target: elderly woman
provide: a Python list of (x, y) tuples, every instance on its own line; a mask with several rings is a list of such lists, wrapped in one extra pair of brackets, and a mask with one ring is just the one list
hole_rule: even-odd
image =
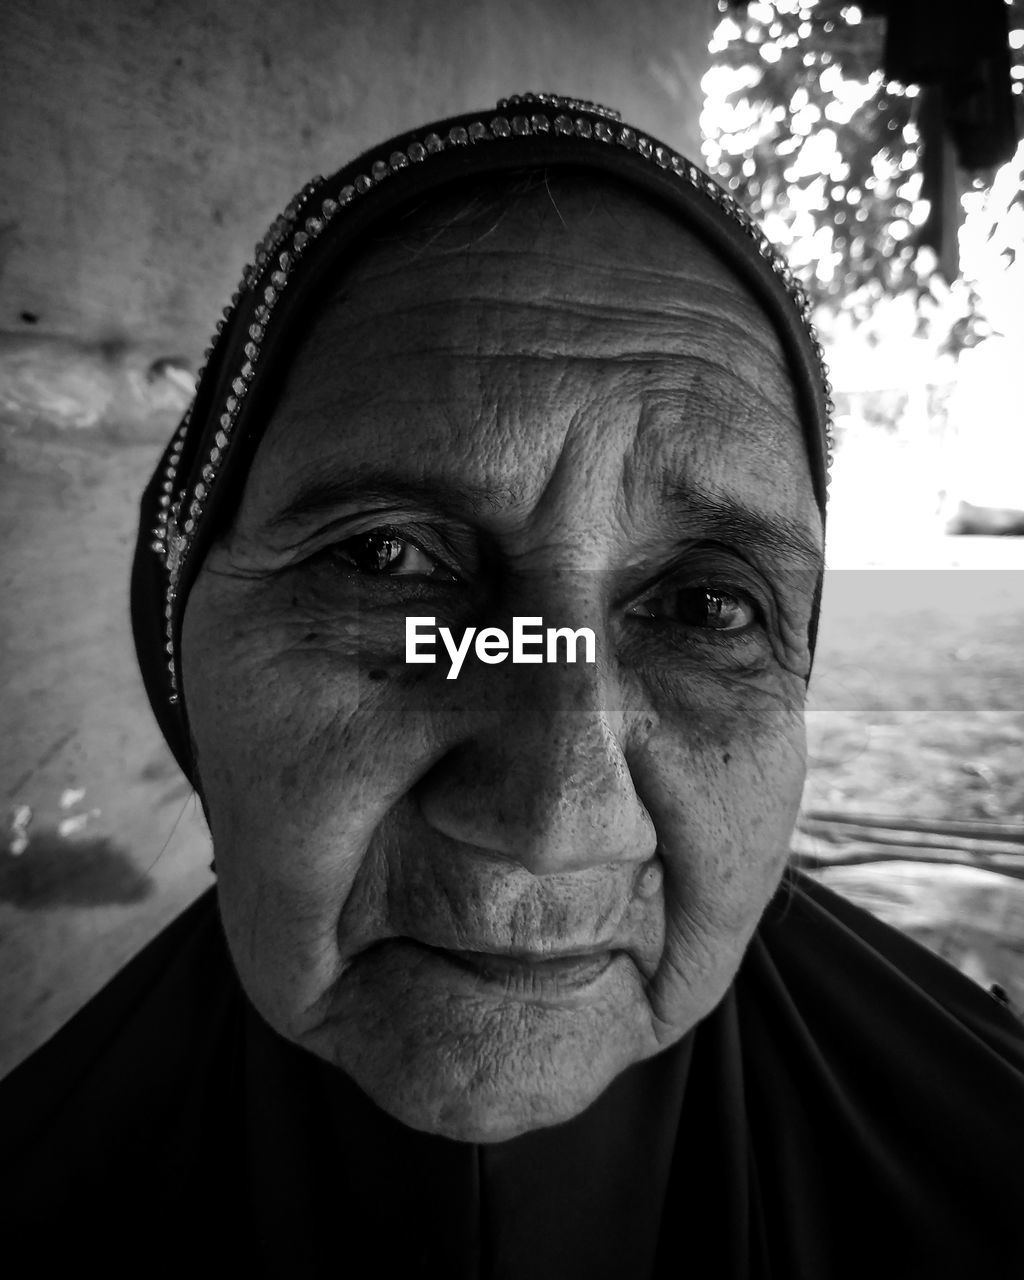
[(1024, 1118), (1024, 1037), (1013, 1015), (948, 965), (785, 866), (805, 771), (803, 711), (821, 587), (830, 397), (804, 294), (740, 208), (697, 168), (590, 103), (533, 94), (396, 139), (305, 189), (269, 232), (221, 324), (189, 414), (147, 490), (131, 595), (139, 659), (161, 730), (201, 797), (213, 837), (217, 883), (4, 1086), (6, 1231), (50, 1258), (158, 1271), (226, 1264), (234, 1274), (598, 1278), (1007, 1277), (1024, 1272), (1021, 1129)]

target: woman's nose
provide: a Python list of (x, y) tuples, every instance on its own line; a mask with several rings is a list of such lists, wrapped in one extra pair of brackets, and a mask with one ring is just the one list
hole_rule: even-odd
[(488, 705), (485, 727), (454, 747), (421, 782), (417, 790), (421, 811), (432, 828), (461, 843), (516, 861), (537, 876), (626, 861), (646, 861), (654, 855), (657, 839), (651, 817), (636, 792), (622, 746), (621, 699), (612, 698), (608, 680), (597, 664), (539, 666), (492, 668), (479, 672), (480, 696)]

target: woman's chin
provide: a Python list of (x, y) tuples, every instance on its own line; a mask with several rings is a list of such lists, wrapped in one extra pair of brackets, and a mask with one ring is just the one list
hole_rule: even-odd
[(588, 1071), (585, 1078), (572, 1081), (547, 1081), (536, 1079), (539, 1073), (519, 1072), (517, 1077), (494, 1085), (453, 1086), (440, 1070), (432, 1078), (426, 1072), (413, 1081), (381, 1081), (380, 1076), (355, 1077), (356, 1082), (379, 1108), (412, 1129), (460, 1142), (489, 1144), (504, 1142), (530, 1132), (567, 1122), (588, 1108), (619, 1073), (610, 1070), (603, 1079)]
[(636, 970), (623, 956), (596, 980), (583, 999), (577, 991), (568, 1003), (534, 1001), (477, 990), (472, 996), (440, 984), (414, 983), (415, 991), (378, 990), (391, 985), (382, 973), (339, 994), (333, 1015), (302, 1041), (306, 1047), (343, 1070), (384, 1111), (411, 1128), (465, 1142), (498, 1143), (535, 1129), (562, 1123), (585, 1111), (624, 1069), (659, 1050), (648, 1005)]

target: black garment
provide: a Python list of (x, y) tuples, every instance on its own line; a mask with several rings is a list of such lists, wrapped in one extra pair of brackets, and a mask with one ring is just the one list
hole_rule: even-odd
[(718, 1008), (676, 1047), (624, 1073), (586, 1113), (563, 1125), (489, 1147), (463, 1144), (411, 1131), (377, 1110), (343, 1074), (276, 1036), (246, 1003), (227, 956), (212, 891), (195, 903), (58, 1034), (0, 1085), (1, 1181), (4, 1265), (31, 1260), (39, 1276), (55, 1265), (99, 1264), (106, 1275), (204, 1275), (223, 1265), (231, 1275), (442, 1276), (450, 1280), (631, 1280), (677, 1276), (692, 1280), (1010, 1279), (1024, 1272), (1024, 1031), (1011, 1013), (940, 959), (803, 876), (795, 875), (772, 902), (732, 987)]

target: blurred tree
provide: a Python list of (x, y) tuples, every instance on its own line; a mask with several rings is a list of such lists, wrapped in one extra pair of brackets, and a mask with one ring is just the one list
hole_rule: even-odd
[[(782, 246), (819, 307), (844, 310), (866, 320), (879, 300), (912, 290), (922, 298), (934, 292), (936, 271), (944, 265), (947, 277), (956, 274), (955, 232), (961, 216), (957, 183), (971, 177), (957, 172), (953, 141), (932, 120), (940, 92), (886, 78), (882, 68), (894, 55), (886, 46), (886, 18), (867, 12), (884, 6), (863, 0), (864, 9), (835, 0), (759, 0), (743, 5), (720, 0), (721, 21), (714, 35), (703, 126), (707, 167), (760, 219), (770, 237)], [(1007, 9), (1011, 34), (1005, 70), (1011, 78), (1018, 136), (1024, 129), (1024, 0), (1015, 0)], [(922, 132), (946, 152), (931, 157), (931, 176), (944, 171), (944, 182), (923, 190)], [(954, 346), (970, 342), (978, 295), (966, 290), (968, 313), (956, 333), (947, 328)], [(954, 252), (940, 263), (937, 229), (943, 221)], [(974, 188), (985, 188), (993, 170), (974, 174)], [(955, 47), (955, 35), (945, 34), (943, 52)]]

